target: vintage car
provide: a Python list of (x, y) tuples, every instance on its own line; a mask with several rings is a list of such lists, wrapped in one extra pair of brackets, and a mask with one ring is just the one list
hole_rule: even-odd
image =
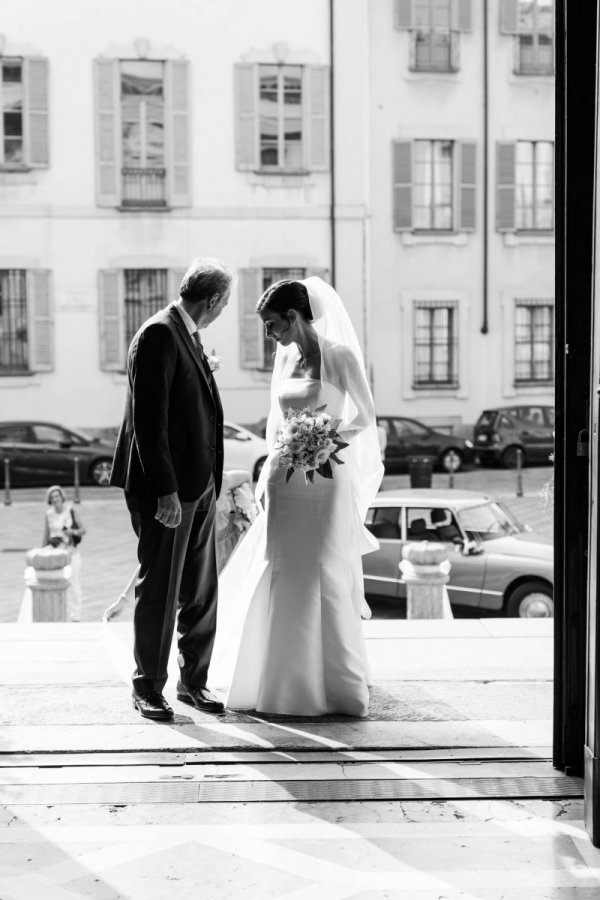
[(518, 521), (505, 504), (491, 495), (465, 490), (399, 489), (380, 492), (367, 512), (366, 527), (379, 539), (380, 549), (363, 557), (364, 584), (366, 597), (406, 598), (406, 588), (399, 570), (403, 547), (407, 542), (427, 540), (446, 545), (451, 568), (447, 588), (451, 605), (481, 610), (483, 615), (504, 615), (514, 617), (553, 617), (553, 549), (551, 540), (533, 532)]

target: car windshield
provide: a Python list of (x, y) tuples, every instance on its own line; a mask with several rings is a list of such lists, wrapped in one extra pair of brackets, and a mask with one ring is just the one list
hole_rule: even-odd
[(486, 411), (481, 414), (476, 424), (479, 427), (490, 427), (493, 425), (497, 412), (495, 411)]
[(524, 528), (513, 515), (500, 503), (491, 501), (477, 506), (470, 507), (457, 511), (457, 516), (462, 527), (470, 540), (486, 541), (509, 535), (519, 534)]

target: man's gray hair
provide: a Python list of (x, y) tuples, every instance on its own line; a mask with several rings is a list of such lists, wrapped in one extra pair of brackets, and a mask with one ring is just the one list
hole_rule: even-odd
[(196, 303), (206, 301), (215, 294), (223, 295), (231, 285), (233, 274), (220, 260), (210, 257), (198, 257), (193, 260), (182, 279), (179, 291), (180, 296), (187, 301)]

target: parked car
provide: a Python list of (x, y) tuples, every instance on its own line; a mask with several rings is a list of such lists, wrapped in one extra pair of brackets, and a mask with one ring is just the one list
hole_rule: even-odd
[(74, 480), (74, 458), (79, 458), (79, 477), (82, 484), (108, 485), (112, 464), (114, 443), (108, 440), (94, 438), (80, 431), (76, 431), (57, 424), (41, 421), (12, 421), (0, 423), (0, 457), (9, 460), (11, 485), (29, 485), (72, 484)]
[[(92, 435), (53, 423), (32, 421), (0, 422), (0, 460), (9, 459), (11, 484), (15, 486), (59, 483), (72, 484), (74, 480), (74, 457), (79, 458), (79, 477), (82, 484), (108, 485), (110, 477), (114, 447), (118, 429), (102, 429), (100, 435)], [(250, 471), (255, 480), (258, 476), (267, 455), (266, 442), (241, 426), (226, 421), (224, 425), (224, 466), (228, 469), (242, 469)]]
[(257, 480), (268, 453), (267, 444), (264, 438), (258, 436), (245, 427), (229, 422), (224, 422), (224, 469), (243, 469), (251, 472), (253, 479)]
[(476, 461), (473, 441), (437, 431), (411, 418), (396, 416), (377, 415), (377, 423), (384, 426), (387, 432), (387, 443), (384, 462), (386, 471), (406, 469), (412, 456), (425, 455), (432, 457), (436, 468), (446, 471), (459, 471), (464, 465)]
[(515, 468), (518, 464), (518, 451), (522, 453), (521, 463), (548, 462), (554, 446), (554, 426), (555, 408), (550, 405), (519, 405), (484, 410), (477, 421), (474, 430), (474, 441), (478, 457), (482, 464), (499, 464), (507, 468)]
[(366, 526), (380, 541), (379, 549), (363, 557), (365, 595), (398, 599), (407, 597), (399, 568), (405, 542), (427, 540), (446, 544), (451, 565), (448, 593), (451, 605), (475, 608), (492, 614), (516, 617), (553, 617), (553, 549), (551, 540), (534, 533), (520, 523), (505, 505), (493, 496), (472, 491), (419, 489), (398, 489), (379, 493), (368, 511)]

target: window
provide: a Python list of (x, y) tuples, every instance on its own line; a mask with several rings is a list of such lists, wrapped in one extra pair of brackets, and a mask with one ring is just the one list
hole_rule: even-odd
[(22, 64), (19, 60), (2, 62), (0, 67), (2, 75), (2, 93), (1, 97), (2, 113), (2, 150), (1, 161), (6, 164), (21, 165), (24, 161), (23, 128), (23, 87)]
[(526, 230), (551, 230), (553, 226), (553, 204), (554, 152), (553, 143), (546, 141), (518, 141), (516, 149), (516, 219), (517, 229)]
[(475, 227), (476, 205), (476, 147), (475, 143), (444, 140), (417, 140), (411, 141), (396, 141), (393, 145), (393, 201), (394, 229), (400, 231), (473, 231)]
[(124, 270), (125, 342), (128, 347), (132, 339), (145, 320), (167, 305), (167, 271), (160, 269), (136, 269), (134, 270)]
[(0, 443), (6, 444), (25, 443), (30, 443), (31, 441), (30, 429), (27, 425), (17, 424), (1, 427), (0, 430)]
[(0, 169), (16, 170), (37, 167), (47, 167), (49, 154), (48, 141), (47, 60), (39, 58), (0, 58)]
[(235, 73), (236, 99), (236, 165), (237, 169), (271, 174), (296, 174), (311, 171), (327, 171), (329, 167), (329, 70), (327, 66), (307, 65), (282, 65), (255, 63), (236, 64)]
[(302, 121), (302, 66), (281, 66), (259, 65), (260, 93), (260, 168), (301, 169), (303, 156), (302, 149), (303, 134)]
[(188, 107), (188, 62), (182, 59), (154, 60), (100, 59), (95, 61), (96, 135), (96, 177), (98, 205), (132, 209), (162, 208), (191, 205), (191, 195)]
[(430, 432), (425, 426), (411, 419), (402, 419), (398, 418), (392, 420), (395, 432), (397, 437), (402, 440), (406, 440), (417, 439), (422, 440), (428, 437)]
[(410, 32), (410, 57), (409, 68), (414, 71), (435, 72), (458, 72), (459, 60), (459, 37), (461, 32), (469, 32), (471, 28), (471, 0), (395, 0), (395, 23), (396, 29)]
[(457, 303), (422, 302), (415, 305), (415, 332), (414, 387), (456, 386), (458, 382), (457, 359), (458, 354), (457, 317)]
[(518, 74), (552, 74), (554, 70), (554, 0), (518, 0), (518, 8), (517, 61), (516, 70)]
[(42, 424), (36, 424), (32, 426), (35, 442), (60, 446), (66, 442), (70, 443), (67, 433), (58, 427)]
[(554, 144), (550, 141), (536, 141), (498, 142), (496, 162), (497, 196), (496, 211), (497, 227), (498, 231), (552, 231), (554, 226), (554, 195), (553, 191), (554, 171)]
[(415, 0), (414, 9), (414, 28), (411, 33), (411, 68), (416, 71), (456, 71), (458, 67), (458, 33), (451, 28), (451, 0)]
[(554, 345), (553, 322), (553, 305), (542, 301), (517, 301), (515, 315), (515, 382), (549, 382), (553, 380), (553, 349)]
[(142, 268), (101, 270), (99, 274), (100, 366), (103, 371), (124, 372), (126, 367), (127, 351), (132, 339), (144, 321), (161, 309), (178, 296), (178, 291), (185, 269), (171, 269)]
[(166, 206), (165, 180), (166, 174), (164, 128), (165, 115), (164, 96), (164, 64), (159, 61), (121, 61), (120, 68), (122, 148), (122, 206)]
[(414, 147), (414, 172), (413, 221), (415, 229), (432, 230), (451, 230), (453, 221), (452, 196), (453, 166), (453, 145), (451, 141), (428, 140), (416, 140)]
[(29, 370), (26, 276), (25, 270), (0, 270), (0, 370), (4, 373), (14, 373)]

